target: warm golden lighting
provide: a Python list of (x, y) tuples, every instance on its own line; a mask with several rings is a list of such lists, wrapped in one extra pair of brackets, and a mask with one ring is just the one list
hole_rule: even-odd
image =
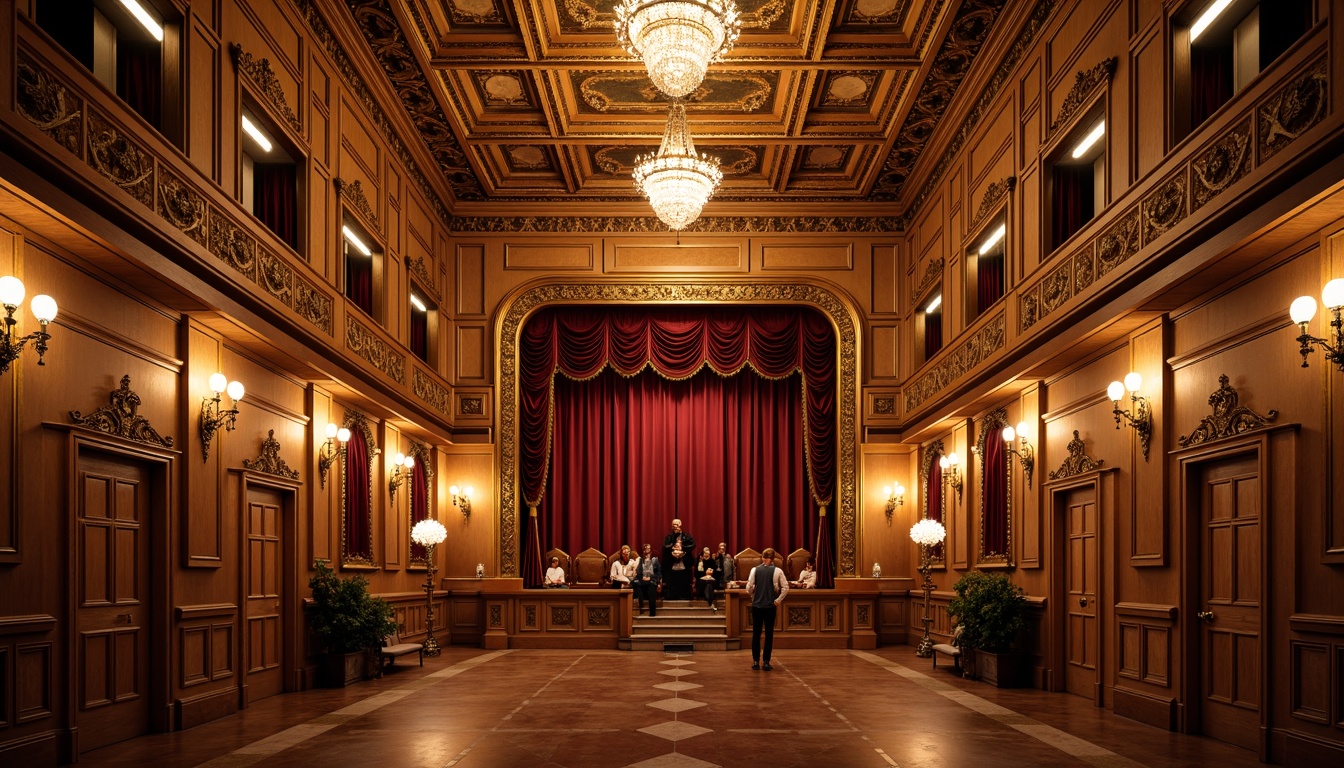
[(665, 133), (658, 152), (638, 157), (633, 172), (635, 187), (647, 197), (659, 219), (673, 230), (680, 230), (692, 223), (698, 218), (705, 204), (717, 189), (722, 177), (717, 158), (697, 153), (688, 130), (684, 104), (675, 100), (671, 107)]
[(710, 64), (719, 60), (732, 49), (740, 30), (737, 8), (733, 0), (624, 0), (615, 10), (615, 27), (619, 40), (626, 50), (644, 62), (648, 75), (656, 87), (670, 98), (680, 98), (693, 93), (700, 85)]

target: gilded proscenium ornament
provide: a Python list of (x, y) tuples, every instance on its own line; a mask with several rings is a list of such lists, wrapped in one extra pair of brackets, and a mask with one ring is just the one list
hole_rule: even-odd
[(86, 415), (77, 410), (70, 411), (71, 420), (75, 424), (129, 440), (167, 448), (173, 448), (174, 438), (160, 435), (149, 423), (147, 418), (138, 414), (138, 409), (141, 404), (141, 397), (130, 388), (131, 378), (128, 373), (121, 378), (119, 388), (111, 391), (109, 397), (111, 404)]
[(1209, 396), (1208, 402), (1213, 408), (1213, 412), (1202, 419), (1198, 427), (1188, 436), (1182, 436), (1177, 440), (1183, 448), (1220, 439), (1263, 428), (1276, 419), (1279, 412), (1272, 409), (1263, 415), (1246, 406), (1239, 405), (1239, 393), (1229, 385), (1229, 378), (1225, 373), (1219, 376), (1220, 387)]

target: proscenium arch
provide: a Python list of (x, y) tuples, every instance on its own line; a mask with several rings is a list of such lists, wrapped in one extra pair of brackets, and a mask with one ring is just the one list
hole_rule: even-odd
[(518, 345), (522, 327), (532, 314), (548, 305), (649, 304), (805, 305), (819, 311), (829, 320), (836, 334), (838, 377), (837, 408), (838, 429), (837, 490), (834, 502), (838, 548), (837, 577), (857, 577), (857, 434), (859, 394), (858, 377), (858, 315), (851, 301), (837, 290), (816, 285), (791, 282), (766, 283), (630, 282), (593, 284), (552, 282), (524, 289), (504, 302), (496, 334), (499, 351), (496, 374), (500, 435), (497, 447), (500, 471), (499, 572), (504, 578), (521, 576), (518, 480)]

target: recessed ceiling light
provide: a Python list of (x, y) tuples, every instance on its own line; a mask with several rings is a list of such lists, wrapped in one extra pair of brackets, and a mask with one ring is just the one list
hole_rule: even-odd
[(927, 314), (932, 313), (939, 308), (942, 302), (942, 295), (938, 293), (923, 310)]
[(1105, 130), (1105, 122), (1103, 118), (1092, 129), (1075, 147), (1072, 151), (1071, 156), (1076, 159), (1080, 158), (1088, 152), (1104, 134)]
[(252, 123), (246, 115), (241, 116), (241, 123), (243, 130), (258, 143), (263, 151), (269, 153), (272, 148), (272, 143), (265, 133), (260, 130), (256, 125)]
[(371, 256), (372, 252), (366, 244), (347, 226), (343, 226), (342, 231), (344, 238), (359, 251), (366, 256)]
[(1202, 32), (1206, 30), (1219, 15), (1231, 4), (1232, 0), (1215, 0), (1198, 18), (1190, 28), (1189, 38), (1191, 42), (1194, 42)]
[(419, 297), (412, 293), (410, 296), (410, 303), (417, 309), (422, 312), (427, 312), (427, 307)]
[(987, 254), (999, 241), (1003, 239), (1006, 233), (1006, 222), (998, 226), (989, 236), (987, 240), (980, 246), (978, 253), (982, 256)]
[(121, 0), (122, 5), (132, 14), (157, 41), (162, 42), (164, 38), (164, 33), (161, 24), (152, 16), (135, 0)]

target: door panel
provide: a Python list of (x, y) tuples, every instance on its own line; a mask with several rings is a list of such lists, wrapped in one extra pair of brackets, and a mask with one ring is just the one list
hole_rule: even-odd
[(282, 499), (279, 493), (267, 489), (249, 488), (248, 495), (246, 546), (247, 553), (245, 594), (246, 612), (246, 665), (248, 701), (255, 701), (280, 693), (283, 689), (283, 609), (282, 591), (284, 565)]
[(149, 666), (150, 642), (150, 488), (148, 472), (139, 463), (103, 454), (82, 453), (79, 458), (76, 509), (76, 581), (79, 591), (76, 597), (76, 647), (80, 673), (77, 693), (79, 746), (83, 752), (150, 732)]
[(1249, 749), (1258, 749), (1261, 701), (1261, 571), (1262, 567), (1261, 488), (1257, 458), (1253, 454), (1209, 464), (1201, 473), (1201, 561), (1200, 604), (1196, 610), (1208, 613), (1199, 623), (1201, 658), (1201, 721), (1204, 734)]
[(1067, 691), (1095, 700), (1098, 694), (1097, 677), (1099, 646), (1099, 635), (1097, 625), (1097, 588), (1099, 569), (1097, 539), (1097, 507), (1094, 487), (1070, 491), (1065, 500), (1066, 540), (1065, 549), (1067, 581), (1065, 587), (1065, 687)]

